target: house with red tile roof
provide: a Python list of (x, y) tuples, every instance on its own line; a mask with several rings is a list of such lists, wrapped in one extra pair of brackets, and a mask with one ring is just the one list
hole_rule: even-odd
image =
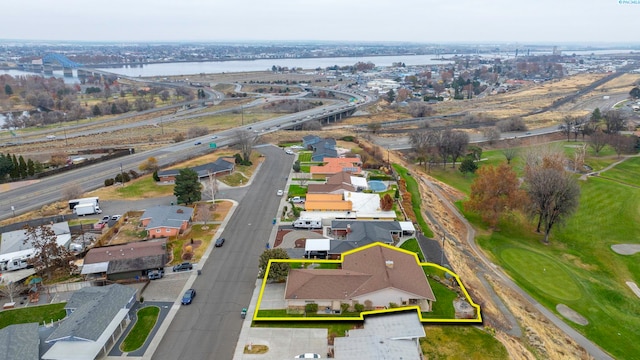
[(362, 170), (361, 169), (362, 164), (361, 159), (356, 157), (357, 158), (324, 158), (322, 166), (310, 166), (310, 173), (313, 179), (323, 179), (327, 177), (341, 172), (345, 172), (351, 174), (360, 174)]
[(387, 308), (392, 303), (402, 306), (419, 306), (422, 312), (431, 311), (433, 302), (436, 300), (422, 267), (414, 255), (394, 248), (377, 243), (373, 245), (345, 253), (341, 269), (291, 269), (286, 282), (285, 301), (289, 309), (304, 309), (307, 303), (317, 303), (320, 310), (336, 313), (341, 311), (341, 304), (347, 304), (351, 307), (356, 304), (362, 304), (370, 310)]

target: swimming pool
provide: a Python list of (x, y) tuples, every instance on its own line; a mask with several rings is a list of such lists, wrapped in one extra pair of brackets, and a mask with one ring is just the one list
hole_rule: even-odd
[(371, 190), (375, 192), (382, 192), (387, 190), (387, 186), (384, 182), (377, 180), (372, 180), (368, 182), (369, 188)]

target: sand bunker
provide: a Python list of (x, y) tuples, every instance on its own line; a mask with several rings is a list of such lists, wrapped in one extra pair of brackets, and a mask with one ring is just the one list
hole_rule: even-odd
[(612, 245), (611, 247), (613, 251), (619, 254), (624, 255), (632, 255), (636, 253), (640, 252), (640, 244), (619, 244), (615, 245)]
[(588, 320), (567, 306), (563, 304), (559, 304), (556, 306), (556, 310), (563, 316), (573, 322), (584, 326), (588, 324)]
[(640, 298), (640, 289), (636, 283), (629, 281), (626, 282), (626, 283), (636, 295), (637, 296)]

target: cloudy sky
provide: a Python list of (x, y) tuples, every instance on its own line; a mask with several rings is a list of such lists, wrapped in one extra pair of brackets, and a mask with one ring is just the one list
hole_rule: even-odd
[(640, 20), (640, 0), (353, 0), (107, 0), (99, 1), (59, 0), (5, 0), (2, 5), (3, 18), (0, 22), (0, 39), (43, 40), (126, 41), (233, 41), (296, 40), (363, 41), (404, 41), (433, 43), (452, 42), (482, 42), (555, 43), (578, 42), (594, 44), (608, 42), (640, 43), (637, 31)]

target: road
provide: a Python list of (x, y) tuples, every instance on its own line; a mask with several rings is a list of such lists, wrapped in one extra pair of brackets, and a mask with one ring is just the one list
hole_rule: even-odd
[(286, 183), (285, 174), (289, 174), (294, 158), (286, 155), (282, 150), (272, 146), (259, 148), (266, 155), (265, 160), (259, 169), (222, 234), (226, 241), (224, 246), (213, 251), (202, 269), (202, 273), (192, 286), (197, 290), (197, 296), (191, 305), (181, 307), (160, 343), (153, 357), (159, 360), (173, 360), (185, 357), (191, 359), (232, 359), (242, 324), (239, 311), (248, 305), (254, 289), (258, 271), (258, 258), (263, 251), (274, 227), (272, 220), (277, 214), (281, 198), (276, 196), (277, 189), (284, 189)]
[[(70, 184), (78, 184), (85, 192), (104, 186), (104, 179), (113, 178), (121, 171), (127, 172), (131, 170), (137, 171), (140, 164), (150, 157), (155, 157), (160, 167), (180, 162), (210, 152), (209, 143), (215, 142), (218, 147), (228, 146), (236, 143), (235, 129), (230, 129), (218, 133), (188, 140), (165, 147), (106, 161), (68, 172), (45, 178), (31, 184), (8, 191), (0, 200), (0, 219), (5, 219), (11, 217), (13, 213), (18, 214), (37, 209), (44, 205), (57, 201), (62, 197), (62, 190)], [(321, 107), (297, 113), (282, 116), (241, 127), (243, 129), (251, 131), (258, 135), (280, 130), (290, 126), (338, 112), (351, 111), (356, 105), (346, 105), (342, 103), (334, 103)]]

